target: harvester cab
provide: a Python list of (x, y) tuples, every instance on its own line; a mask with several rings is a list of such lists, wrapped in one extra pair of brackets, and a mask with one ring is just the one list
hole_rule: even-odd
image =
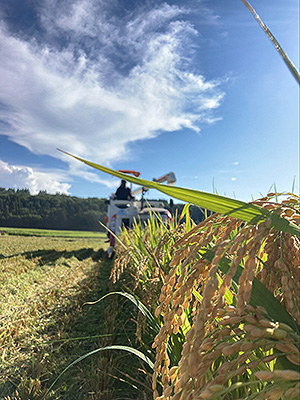
[[(161, 201), (144, 201), (144, 195), (149, 189), (145, 187), (139, 187), (131, 193), (131, 198), (124, 200), (117, 199), (115, 194), (112, 194), (107, 202), (108, 204), (107, 216), (105, 220), (108, 231), (109, 242), (108, 255), (110, 257), (112, 256), (116, 238), (120, 233), (123, 227), (130, 228), (133, 226), (135, 220), (139, 220), (144, 224), (150, 217), (150, 215), (158, 215), (163, 222), (166, 222), (172, 218), (171, 213), (166, 209)], [(166, 182), (171, 185), (175, 184), (176, 180), (174, 172), (170, 172), (157, 179), (154, 178), (153, 181), (160, 183)], [(136, 171), (122, 170), (118, 172), (132, 174), (137, 177), (141, 174)], [(141, 193), (141, 199), (136, 201), (135, 197)]]

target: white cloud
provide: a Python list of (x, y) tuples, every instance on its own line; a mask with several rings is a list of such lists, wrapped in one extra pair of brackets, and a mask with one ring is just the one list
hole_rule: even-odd
[(72, 162), (68, 171), (62, 170), (34, 168), (23, 165), (13, 165), (0, 160), (0, 187), (9, 188), (27, 188), (33, 196), (37, 194), (41, 191), (45, 190), (49, 193), (57, 193), (70, 194), (69, 190), (71, 187), (72, 177), (78, 177), (85, 180), (103, 185), (110, 189), (116, 189), (119, 184), (119, 180), (115, 179), (101, 179), (98, 174), (91, 172), (87, 166), (84, 166), (80, 169), (77, 168), (77, 164)]
[(19, 165), (11, 165), (0, 160), (0, 186), (6, 188), (28, 188), (31, 194), (34, 195), (38, 194), (40, 190), (45, 190), (49, 193), (58, 193), (69, 194), (69, 190), (71, 185), (62, 181), (66, 178), (62, 172), (47, 172), (39, 171), (30, 167)]
[[(202, 123), (212, 123), (216, 121), (211, 112), (219, 106), (223, 96), (217, 81), (206, 81), (204, 77), (191, 71), (188, 64), (187, 42), (197, 33), (190, 23), (179, 20), (180, 15), (189, 11), (165, 3), (152, 9), (133, 14), (120, 21), (115, 15), (109, 17), (109, 3), (103, 1), (97, 2), (92, 0), (59, 2), (55, 0), (47, 0), (45, 8), (40, 8), (40, 18), (49, 40), (42, 43), (38, 35), (30, 40), (12, 35), (4, 25), (0, 30), (0, 101), (5, 107), (0, 109), (0, 119), (5, 122), (1, 133), (35, 153), (66, 159), (61, 153), (57, 152), (56, 147), (102, 164), (108, 164), (118, 159), (130, 158), (129, 142), (155, 137), (162, 131), (173, 131), (188, 128), (198, 131)], [(74, 164), (67, 159), (74, 172)]]

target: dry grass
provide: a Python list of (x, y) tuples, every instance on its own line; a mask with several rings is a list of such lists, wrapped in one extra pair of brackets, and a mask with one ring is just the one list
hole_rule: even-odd
[[(0, 346), (1, 350), (0, 369), (0, 398), (10, 397), (23, 400), (32, 399), (41, 399), (46, 389), (66, 365), (95, 346), (110, 344), (111, 337), (99, 338), (102, 334), (106, 334), (111, 327), (108, 315), (102, 309), (102, 317), (107, 319), (106, 327), (91, 310), (82, 309), (82, 304), (86, 301), (93, 300), (107, 291), (106, 285), (109, 272), (104, 280), (100, 279), (101, 267), (107, 269), (101, 260), (105, 254), (102, 249), (104, 241), (88, 239), (39, 238), (8, 236), (1, 236), (0, 275), (1, 284), (0, 323)], [(109, 387), (112, 379), (108, 374), (111, 361), (109, 356), (98, 358), (77, 368), (59, 382), (51, 393), (51, 398), (71, 399), (77, 397), (89, 399), (110, 399), (112, 392)], [(85, 337), (85, 340), (72, 340), (77, 337)]]

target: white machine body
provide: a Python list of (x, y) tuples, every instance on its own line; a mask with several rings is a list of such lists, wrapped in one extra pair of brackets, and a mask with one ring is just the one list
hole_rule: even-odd
[[(111, 256), (115, 242), (115, 237), (119, 235), (123, 227), (131, 228), (135, 221), (141, 221), (141, 223), (145, 223), (149, 219), (151, 214), (155, 217), (156, 214), (164, 223), (172, 218), (171, 213), (166, 209), (161, 201), (152, 200), (146, 202), (143, 198), (140, 200), (121, 200), (115, 199), (115, 195), (113, 193), (108, 201), (108, 208), (106, 220), (106, 224), (108, 229), (108, 234), (110, 245), (108, 251), (108, 255)], [(160, 183), (167, 181), (168, 184), (173, 184), (176, 180), (174, 173), (171, 172), (157, 179), (153, 179), (153, 181)], [(132, 193), (133, 197), (140, 193), (145, 193), (148, 189), (143, 187), (136, 190)]]

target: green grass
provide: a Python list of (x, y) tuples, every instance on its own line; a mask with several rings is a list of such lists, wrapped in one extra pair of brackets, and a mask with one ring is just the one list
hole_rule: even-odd
[(0, 227), (0, 233), (9, 235), (28, 236), (37, 236), (63, 237), (86, 238), (101, 238), (106, 239), (106, 233), (102, 232), (82, 231), (72, 231), (56, 230), (44, 229), (22, 228), (18, 228)]

